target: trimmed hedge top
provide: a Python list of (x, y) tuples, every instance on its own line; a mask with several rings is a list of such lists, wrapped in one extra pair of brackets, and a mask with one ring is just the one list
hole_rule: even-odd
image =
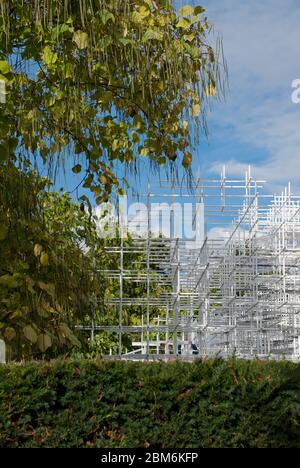
[(23, 365), (0, 366), (0, 447), (114, 447), (181, 448), (222, 447), (300, 447), (300, 365), (284, 362), (274, 362), (226, 360), (202, 360), (190, 364), (178, 362), (170, 363), (146, 363), (86, 361), (54, 361), (50, 363), (31, 363)]

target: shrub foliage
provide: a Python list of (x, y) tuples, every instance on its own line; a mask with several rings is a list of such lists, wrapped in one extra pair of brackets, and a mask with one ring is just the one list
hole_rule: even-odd
[(176, 362), (168, 364), (162, 363), (155, 364), (93, 361), (54, 361), (50, 363), (35, 363), (0, 367), (0, 447), (144, 447), (148, 448), (255, 447), (300, 447), (300, 365), (285, 362), (235, 361), (214, 360), (197, 361), (192, 364)]

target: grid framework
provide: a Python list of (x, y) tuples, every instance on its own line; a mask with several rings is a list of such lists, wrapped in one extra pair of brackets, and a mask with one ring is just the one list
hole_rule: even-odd
[[(108, 306), (116, 308), (116, 323), (94, 323), (85, 329), (91, 330), (92, 337), (97, 333), (114, 333), (118, 335), (118, 351), (109, 353), (112, 358), (150, 360), (179, 358), (189, 360), (201, 357), (213, 356), (250, 358), (300, 359), (300, 196), (293, 195), (290, 184), (281, 195), (271, 195), (263, 193), (264, 181), (254, 180), (248, 168), (244, 179), (227, 179), (224, 167), (220, 179), (204, 180), (197, 178), (192, 185), (171, 181), (162, 181), (156, 193), (149, 185), (147, 193), (138, 195), (140, 199), (145, 201), (146, 214), (139, 223), (144, 223), (143, 234), (134, 235), (130, 244), (125, 241), (126, 237), (121, 235), (117, 246), (107, 248), (107, 253), (118, 256), (119, 269), (104, 272), (107, 277), (118, 284), (119, 296), (108, 299)], [(158, 201), (169, 202), (170, 209), (167, 213), (170, 228), (168, 233), (160, 236), (153, 232), (151, 223), (152, 207)], [(194, 239), (188, 239), (182, 234), (178, 235), (178, 212), (174, 207), (188, 201), (194, 209), (184, 210), (184, 217), (190, 216), (194, 231), (202, 233)], [(143, 285), (143, 293), (136, 298), (123, 292), (126, 282)], [(124, 335), (131, 336), (131, 350), (124, 348)], [(131, 310), (135, 310), (135, 324), (130, 321)], [(126, 261), (127, 256), (138, 258), (135, 262)], [(206, 221), (210, 227), (208, 233), (203, 229)]]

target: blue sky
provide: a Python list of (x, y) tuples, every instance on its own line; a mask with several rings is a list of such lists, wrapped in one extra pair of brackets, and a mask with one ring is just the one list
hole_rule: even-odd
[(227, 94), (226, 102), (215, 105), (209, 119), (210, 135), (208, 142), (202, 141), (197, 150), (197, 158), (205, 173), (219, 171), (220, 165), (225, 163), (231, 175), (242, 175), (248, 163), (253, 166), (253, 174), (257, 177), (268, 180), (270, 190), (281, 190), (288, 180), (296, 190), (300, 188), (300, 105), (293, 104), (291, 98), (292, 90), (291, 85), (293, 80), (300, 78), (300, 50), (299, 46), (300, 2), (295, 0), (249, 0), (207, 0), (203, 3), (206, 8), (208, 16), (215, 26), (215, 30), (223, 37), (225, 55), (228, 63), (230, 88)]

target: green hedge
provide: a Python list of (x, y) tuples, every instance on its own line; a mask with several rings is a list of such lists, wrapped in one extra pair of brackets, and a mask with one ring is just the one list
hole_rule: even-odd
[(0, 447), (147, 447), (151, 448), (252, 447), (300, 447), (300, 365), (282, 362), (203, 360), (192, 364), (176, 362), (155, 364), (93, 361), (56, 361), (49, 363), (33, 363), (22, 365), (0, 366)]

